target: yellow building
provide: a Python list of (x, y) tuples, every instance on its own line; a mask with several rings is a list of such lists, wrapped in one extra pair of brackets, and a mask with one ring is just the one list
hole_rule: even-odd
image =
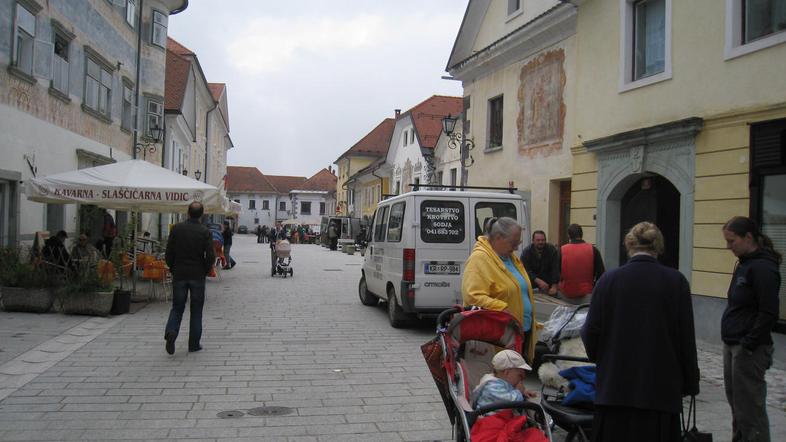
[[(783, 252), (786, 248), (786, 46), (786, 3), (780, 1), (744, 2), (740, 0), (693, 0), (688, 2), (671, 0), (585, 0), (578, 3), (575, 131), (571, 135), (574, 155), (570, 219), (584, 226), (586, 240), (596, 243), (609, 267), (616, 267), (626, 260), (620, 245), (623, 232), (638, 221), (656, 221), (666, 237), (665, 263), (679, 269), (691, 282), (697, 321), (697, 335), (716, 338), (730, 280), (736, 259), (725, 247), (720, 227), (734, 215), (750, 216), (760, 222)], [(785, 283), (781, 289), (781, 320), (786, 319)]]
[(390, 190), (389, 186), (390, 180), (389, 175), (381, 173), (381, 170), (385, 164), (385, 158), (381, 157), (352, 176), (348, 182), (347, 188), (351, 189), (355, 197), (353, 207), (355, 216), (369, 222), (373, 215), (377, 207), (378, 202), (382, 200), (385, 194), (389, 194)]
[(463, 134), (474, 142), (466, 170), (466, 185), (503, 187), (512, 182), (528, 203), (531, 229), (545, 231), (551, 242), (566, 243), (570, 196), (572, 162), (570, 134), (576, 117), (573, 111), (575, 98), (576, 7), (558, 0), (503, 1), (498, 0), (470, 0), (446, 68), (454, 78), (461, 80), (464, 90)]
[(355, 209), (359, 195), (355, 191), (354, 187), (349, 187), (348, 183), (355, 174), (386, 154), (395, 122), (393, 118), (387, 118), (345, 152), (334, 162), (337, 166), (338, 170), (336, 193), (337, 204), (336, 209), (336, 215), (360, 217), (360, 211)]

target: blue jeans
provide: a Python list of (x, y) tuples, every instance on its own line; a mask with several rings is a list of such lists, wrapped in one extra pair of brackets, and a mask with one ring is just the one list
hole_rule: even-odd
[(173, 281), (173, 304), (164, 333), (173, 332), (178, 335), (189, 291), (191, 295), (190, 310), (189, 345), (190, 349), (198, 347), (200, 343), (202, 331), (202, 314), (205, 297), (205, 279), (199, 280), (177, 280)]
[(227, 267), (231, 267), (235, 265), (237, 263), (230, 257), (230, 251), (232, 246), (231, 244), (229, 245), (225, 245), (223, 251), (224, 249), (224, 254), (226, 261), (226, 265)]

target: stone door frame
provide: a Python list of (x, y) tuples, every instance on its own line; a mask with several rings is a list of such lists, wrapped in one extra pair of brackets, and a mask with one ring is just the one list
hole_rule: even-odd
[(695, 138), (703, 126), (703, 119), (694, 117), (583, 142), (586, 150), (596, 154), (598, 167), (597, 188), (596, 244), (604, 258), (607, 268), (618, 267), (620, 260), (619, 256), (621, 201), (626, 191), (647, 172), (658, 174), (669, 180), (680, 192), (680, 230), (679, 270), (690, 281), (692, 269), (695, 169)]

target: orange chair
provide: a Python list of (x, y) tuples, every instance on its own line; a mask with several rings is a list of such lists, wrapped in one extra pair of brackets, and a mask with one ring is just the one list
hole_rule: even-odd
[(155, 260), (155, 259), (144, 265), (142, 279), (150, 282), (152, 297), (156, 299), (159, 298), (156, 288), (156, 284), (160, 284), (163, 294), (162, 299), (167, 300), (171, 291), (171, 284), (172, 280), (171, 273), (163, 260)]
[(213, 241), (216, 258), (213, 267), (210, 272), (208, 276), (211, 277), (216, 277), (220, 280), (220, 270), (226, 266), (226, 260), (225, 256), (223, 252), (223, 244), (217, 240)]

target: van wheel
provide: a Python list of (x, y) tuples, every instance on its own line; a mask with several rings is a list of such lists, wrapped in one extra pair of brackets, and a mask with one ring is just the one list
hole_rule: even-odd
[(358, 289), (359, 293), (359, 297), (362, 304), (366, 306), (377, 306), (379, 299), (368, 291), (367, 284), (364, 276), (362, 276), (360, 280)]
[(393, 287), (389, 287), (387, 295), (388, 295), (388, 314), (390, 325), (394, 328), (402, 328), (405, 324), (406, 317), (400, 306), (398, 304), (395, 295), (395, 291)]

